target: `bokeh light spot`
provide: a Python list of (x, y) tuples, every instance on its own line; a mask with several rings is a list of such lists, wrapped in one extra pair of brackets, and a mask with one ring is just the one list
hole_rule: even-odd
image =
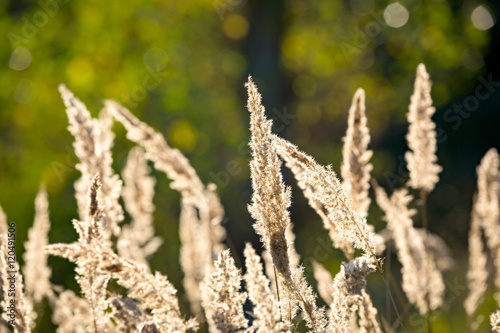
[(13, 51), (9, 60), (9, 67), (15, 70), (20, 71), (21, 71), (29, 67), (32, 61), (32, 56), (30, 52), (27, 48), (20, 46)]
[(239, 40), (243, 38), (248, 34), (249, 28), (249, 24), (245, 17), (237, 14), (231, 14), (225, 19), (223, 26), (223, 30), (226, 36), (234, 40)]
[(472, 23), (477, 29), (482, 30), (487, 30), (491, 28), (495, 23), (493, 16), (489, 10), (484, 6), (480, 5), (474, 9), (471, 15), (471, 19)]
[(398, 1), (387, 6), (384, 12), (384, 18), (388, 26), (395, 28), (399, 28), (405, 25), (409, 18), (409, 13), (407, 9), (402, 5)]
[(285, 38), (282, 44), (282, 53), (285, 58), (295, 61), (305, 58), (305, 53), (307, 49), (307, 42), (303, 39), (298, 36), (293, 35)]
[(181, 149), (186, 152), (191, 152), (195, 147), (197, 143), (198, 137), (196, 130), (191, 123), (185, 120), (178, 120), (170, 125), (168, 131), (170, 141), (172, 145)]
[(94, 71), (93, 67), (91, 63), (88, 59), (80, 57), (74, 59), (67, 65), (66, 70), (66, 74), (73, 85), (83, 86), (92, 84), (94, 77)]
[(419, 36), (420, 43), (424, 49), (429, 50), (436, 50), (442, 47), (446, 43), (446, 39), (442, 31), (438, 28), (434, 26), (429, 26), (423, 30)]

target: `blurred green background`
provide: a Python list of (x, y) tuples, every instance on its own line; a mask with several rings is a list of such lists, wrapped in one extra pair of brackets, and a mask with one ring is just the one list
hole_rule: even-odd
[[(0, 0), (0, 133), (0, 202), (10, 220), (17, 223), (17, 249), (20, 262), (27, 231), (33, 222), (33, 200), (40, 184), (46, 185), (49, 195), (52, 225), (50, 242), (71, 242), (77, 238), (70, 221), (77, 216), (72, 183), (80, 177), (74, 166), (77, 160), (72, 150), (73, 137), (66, 130), (68, 123), (56, 85), (64, 82), (87, 106), (95, 116), (106, 98), (115, 99), (163, 134), (171, 144), (186, 154), (204, 182), (216, 182), (225, 208), (228, 243), (241, 267), (241, 253), (245, 242), (250, 241), (260, 248), (247, 208), (251, 194), (249, 175), (248, 122), (244, 84), (249, 73), (259, 86), (268, 115), (275, 120), (275, 131), (335, 170), (340, 171), (342, 141), (347, 125), (347, 112), (354, 91), (360, 86), (366, 90), (367, 117), (372, 137), (374, 176), (388, 191), (405, 183), (408, 174), (402, 157), (407, 148), (404, 136), (407, 130), (406, 116), (417, 64), (424, 63), (434, 82), (432, 96), (437, 110), (434, 117), (438, 128), (438, 158), (445, 171), (429, 199), (430, 230), (442, 237), (454, 253), (458, 264), (447, 276), (447, 308), (434, 314), (436, 332), (463, 332), (465, 317), (462, 307), (467, 259), (467, 236), (470, 210), (475, 184), (475, 168), (489, 147), (500, 147), (499, 115), (500, 93), (500, 29), (497, 23), (500, 5), (498, 1), (461, 1), (413, 0), (397, 2), (374, 0), (313, 1), (299, 0), (252, 1), (242, 0), (140, 1)], [(179, 249), (178, 229), (179, 195), (170, 189), (165, 175), (157, 172), (155, 227), (166, 242), (152, 260), (152, 268), (166, 274), (183, 295), (178, 259)], [(288, 184), (293, 185), (294, 201), (291, 211), (297, 237), (296, 246), (310, 275), (310, 258), (315, 258), (336, 274), (343, 255), (332, 249), (319, 217), (308, 206), (289, 173), (284, 170)], [(54, 283), (77, 290), (70, 262), (51, 257)], [(382, 316), (395, 320), (395, 315), (386, 304), (386, 294), (379, 275), (373, 274), (368, 287)], [(115, 125), (114, 170), (121, 172), (131, 143), (125, 139), (123, 126)], [(41, 304), (38, 333), (52, 331), (49, 306)], [(379, 230), (384, 228), (379, 209), (372, 204), (369, 220)], [(413, 309), (405, 318), (416, 331), (423, 331), (422, 321)], [(497, 307), (490, 294), (479, 313), (486, 316)], [(398, 276), (399, 267), (394, 256), (391, 270)], [(488, 332), (487, 316), (479, 329)], [(188, 304), (181, 296), (181, 306), (187, 314)]]

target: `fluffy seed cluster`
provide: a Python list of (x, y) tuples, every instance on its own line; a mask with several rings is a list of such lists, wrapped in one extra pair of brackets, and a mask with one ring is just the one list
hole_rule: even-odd
[(42, 299), (51, 289), (50, 284), (51, 270), (47, 264), (47, 255), (42, 249), (49, 244), (48, 237), (48, 233), (50, 229), (50, 225), (47, 194), (42, 187), (38, 193), (35, 200), (35, 217), (33, 225), (28, 232), (28, 240), (25, 244), (25, 252), (23, 256), (25, 263), (23, 269), (25, 281), (26, 292), (31, 295), (35, 303), (39, 303)]
[(333, 310), (330, 315), (329, 332), (350, 332), (350, 320), (353, 313), (357, 310), (363, 299), (362, 293), (366, 286), (366, 282), (365, 277), (370, 273), (376, 270), (372, 258), (362, 256), (352, 260), (350, 262), (342, 264), (340, 272), (334, 277), (331, 308)]
[(268, 120), (265, 115), (265, 110), (261, 102), (261, 96), (250, 77), (246, 85), (248, 92), (248, 100), (247, 107), (250, 113), (250, 129), (252, 134), (250, 144), (253, 159), (250, 164), (253, 190), (252, 203), (249, 210), (256, 221), (254, 228), (261, 237), (262, 242), (270, 253), (274, 267), (279, 274), (279, 282), (284, 286), (285, 298), (299, 303), (305, 317), (307, 325), (315, 332), (324, 331), (326, 323), (323, 309), (319, 309), (315, 303), (315, 295), (305, 281), (302, 269), (291, 266), (292, 246), (286, 235), (291, 223), (288, 208), (291, 202), (291, 189), (284, 185), (280, 169), (281, 163), (276, 150), (276, 145), (271, 136), (272, 121)]
[[(124, 107), (113, 101), (105, 101), (106, 109), (120, 122), (124, 125), (127, 131), (127, 138), (143, 147), (145, 151), (145, 157), (154, 163), (155, 168), (164, 172), (169, 178), (173, 180), (170, 186), (182, 194), (182, 207), (180, 232), (181, 240), (181, 263), (184, 273), (184, 286), (191, 304), (191, 308), (195, 313), (199, 314), (201, 310), (200, 286), (207, 271), (217, 257), (218, 253), (225, 248), (223, 241), (225, 237), (225, 230), (221, 225), (224, 215), (224, 211), (218, 197), (215, 192), (216, 187), (213, 183), (205, 187), (196, 172), (187, 159), (179, 150), (169, 146), (162, 135), (154, 131), (151, 127), (140, 121)], [(206, 236), (206, 240), (199, 240), (200, 229)]]
[(500, 310), (496, 312), (490, 315), (490, 322), (492, 330), (493, 333), (500, 333)]
[(362, 301), (359, 307), (358, 316), (359, 314), (359, 331), (362, 333), (381, 333), (382, 331), (377, 319), (378, 312), (373, 303), (369, 294), (368, 294), (364, 288), (362, 291)]
[(249, 298), (254, 307), (252, 315), (254, 319), (254, 332), (261, 333), (273, 333), (286, 332), (285, 325), (281, 318), (279, 304), (271, 292), (269, 279), (263, 274), (263, 267), (260, 258), (256, 253), (253, 247), (247, 242), (244, 252), (246, 269), (247, 271), (244, 277)]
[(320, 264), (314, 260), (312, 263), (314, 277), (318, 283), (317, 289), (320, 296), (327, 304), (332, 304), (333, 300), (332, 296), (334, 292), (333, 285), (333, 279), (331, 274)]
[[(490, 251), (495, 262), (500, 261), (500, 208), (499, 204), (500, 200), (500, 173), (499, 169), (500, 163), (500, 158), (495, 148), (491, 149), (485, 154), (477, 171), (478, 175), (478, 190), (476, 206), (477, 208), (477, 213), (486, 237), (486, 244)], [(495, 285), (500, 290), (500, 267), (495, 265), (496, 270), (495, 279)]]
[[(23, 278), (17, 261), (12, 261), (9, 255), (9, 239), (6, 234), (1, 234), (0, 239), (0, 285), (2, 288), (0, 305), (3, 311), (2, 315), (2, 319), (6, 322), (14, 320), (14, 333), (32, 332), (33, 324), (36, 314), (33, 310), (33, 305), (31, 299), (25, 295), (24, 289)], [(15, 303), (15, 308), (12, 313), (11, 311), (7, 312), (8, 307)], [(1, 224), (5, 221), (0, 221)], [(12, 317), (8, 315), (13, 315)]]
[(310, 156), (298, 150), (296, 146), (289, 142), (276, 136), (273, 136), (277, 151), (294, 174), (299, 185), (308, 199), (310, 204), (322, 218), (325, 228), (329, 230), (329, 234), (335, 246), (343, 250), (350, 259), (353, 255), (354, 247), (362, 250), (366, 253), (372, 255), (376, 252), (376, 245), (374, 231), (367, 223), (365, 218), (352, 209), (350, 199), (333, 170), (329, 167), (324, 167), (320, 165)]
[(365, 93), (363, 89), (358, 89), (353, 98), (351, 108), (349, 109), (348, 126), (346, 135), (343, 139), (344, 143), (343, 150), (343, 159), (341, 167), (341, 175), (343, 179), (343, 185), (351, 200), (351, 207), (363, 217), (367, 216), (370, 203), (370, 199), (368, 195), (370, 177), (370, 173), (373, 168), (369, 161), (373, 153), (367, 149), (370, 139), (369, 131), (367, 125), (367, 118), (365, 112)]
[[(72, 290), (62, 290), (58, 295), (51, 298), (50, 299), (53, 310), (52, 321), (58, 326), (57, 331), (59, 333), (69, 333), (73, 332), (84, 333), (88, 331), (88, 328), (92, 327), (92, 310), (88, 301), (84, 298), (78, 297)], [(111, 328), (108, 325), (107, 328)]]
[(245, 330), (248, 325), (248, 321), (245, 317), (243, 310), (243, 306), (248, 295), (244, 292), (240, 292), (241, 284), (241, 278), (239, 270), (235, 266), (234, 260), (231, 256), (229, 250), (223, 250), (214, 264), (214, 271), (207, 277), (204, 303), (204, 307), (207, 314), (207, 318), (212, 332), (218, 332), (227, 333)]
[[(77, 280), (85, 297), (89, 302), (92, 315), (92, 326), (95, 331), (105, 331), (109, 323), (109, 314), (106, 310), (110, 304), (107, 298), (107, 283), (112, 277), (120, 285), (127, 289), (128, 297), (139, 301), (138, 308), (151, 311), (151, 315), (147, 322), (162, 332), (184, 332), (188, 329), (197, 329), (197, 322), (193, 320), (185, 321), (180, 313), (175, 289), (164, 275), (159, 273), (151, 274), (144, 265), (128, 259), (120, 257), (112, 251), (102, 239), (102, 220), (103, 208), (98, 200), (98, 192), (102, 185), (97, 174), (93, 179), (88, 195), (89, 199), (87, 219), (82, 222), (74, 220), (74, 225), (79, 235), (78, 242), (71, 244), (55, 244), (47, 247), (48, 253), (66, 258), (76, 263)], [(138, 327), (145, 324), (137, 322)]]
[[(500, 158), (496, 150), (492, 148), (486, 153), (477, 169), (477, 192), (473, 206), (471, 216), (471, 224), (469, 234), (469, 269), (467, 273), (467, 280), (469, 292), (464, 302), (465, 309), (469, 317), (473, 317), (488, 287), (488, 268), (487, 264), (488, 258), (486, 250), (487, 247), (495, 263), (499, 262), (500, 258), (500, 223), (499, 219), (500, 215), (500, 173), (499, 169), (500, 163)], [(495, 286), (500, 289), (500, 270), (499, 265), (495, 264)], [(486, 244), (483, 243), (483, 233), (486, 239)]]
[(417, 69), (417, 73), (414, 88), (414, 92), (412, 96), (408, 114), (409, 130), (406, 138), (411, 151), (407, 152), (405, 156), (410, 174), (409, 185), (416, 189), (421, 189), (431, 193), (439, 179), (438, 175), (442, 169), (437, 163), (437, 157), (436, 155), (437, 145), (435, 125), (431, 118), (436, 109), (432, 106), (432, 101), (430, 93), (431, 89), (431, 84), (430, 77), (424, 65), (420, 64)]
[[(356, 92), (349, 113), (348, 127), (344, 142), (341, 182), (331, 168), (322, 166), (291, 143), (273, 134), (256, 86), (250, 78), (247, 83), (250, 120), (252, 159), (250, 164), (253, 190), (250, 212), (255, 221), (254, 227), (262, 242), (266, 276), (259, 256), (248, 243), (244, 251), (246, 272), (243, 276), (246, 291), (242, 290), (240, 271), (223, 243), (226, 233), (221, 223), (225, 214), (213, 184), (204, 185), (187, 159), (179, 150), (170, 147), (162, 136), (115, 102), (108, 101), (97, 119), (92, 118), (85, 106), (64, 86), (59, 87), (70, 123), (69, 130), (75, 136), (74, 149), (81, 162), (76, 166), (82, 175), (75, 185), (80, 219), (72, 221), (79, 238), (75, 243), (48, 245), (49, 217), (47, 193), (41, 188), (35, 200), (36, 215), (26, 243), (24, 275), (20, 272), (17, 263), (7, 256), (9, 247), (7, 217), (0, 206), (0, 283), (1, 305), (4, 310), (14, 296), (16, 303), (16, 321), (13, 332), (29, 332), (34, 328), (36, 315), (33, 306), (48, 298), (58, 333), (117, 332), (192, 332), (205, 325), (212, 332), (294, 332), (302, 315), (310, 332), (381, 332), (377, 311), (366, 288), (366, 276), (381, 267), (375, 256), (380, 240), (394, 243), (401, 266), (402, 288), (411, 304), (424, 314), (443, 305), (444, 287), (442, 272), (454, 266), (449, 249), (441, 238), (413, 226), (412, 196), (408, 187), (395, 190), (389, 198), (379, 186), (375, 188), (378, 205), (384, 210), (388, 228), (378, 236), (366, 220), (370, 199), (368, 195), (371, 166), (369, 162), (372, 152), (368, 151), (369, 136), (362, 89)], [(486, 154), (478, 168), (478, 190), (472, 213), (469, 240), (469, 269), (467, 276), (469, 293), (463, 306), (470, 317), (474, 316), (488, 286), (488, 249), (495, 269), (495, 286), (500, 290), (500, 182), (498, 153), (493, 149)], [(290, 219), (291, 189), (283, 184), (281, 157), (290, 168), (309, 203), (320, 216), (335, 246), (343, 250), (348, 260), (335, 276), (318, 263), (312, 262), (319, 293), (328, 306), (326, 310), (317, 306), (315, 293), (306, 280), (300, 257), (294, 246), (295, 237)], [(147, 160), (173, 180), (171, 187), (181, 193), (180, 236), (180, 262), (184, 275), (184, 289), (195, 319), (189, 319), (181, 313), (176, 289), (165, 275), (151, 270), (147, 260), (163, 242), (155, 235), (153, 219), (154, 180)], [(430, 96), (430, 80), (424, 66), (419, 65), (408, 117), (410, 128), (407, 138), (410, 149), (406, 157), (410, 171), (409, 185), (425, 195), (435, 187), (441, 169), (437, 164), (435, 127), (431, 120), (434, 110)], [(128, 138), (142, 147), (131, 149), (121, 180), (111, 167), (114, 135), (111, 131), (114, 118), (125, 126)], [(47, 264), (47, 254), (63, 257), (75, 263), (76, 279), (82, 292), (76, 293), (50, 283), (51, 271)], [(15, 296), (9, 295), (9, 268), (17, 271)], [(492, 330), (500, 333), (500, 311), (490, 316)], [(124, 214), (119, 202), (121, 196), (131, 221), (122, 225)], [(9, 319), (4, 311), (0, 325), (0, 332), (8, 331), (6, 324)], [(110, 280), (121, 286), (120, 292), (108, 285)]]
[(99, 174), (102, 184), (102, 199), (105, 209), (103, 220), (104, 230), (104, 237), (109, 238), (112, 234), (116, 236), (121, 232), (117, 224), (123, 220), (123, 210), (118, 201), (121, 193), (122, 182), (112, 169), (112, 160), (111, 149), (113, 145), (114, 135), (111, 129), (113, 121), (109, 112), (104, 108), (100, 113), (99, 118), (93, 119), (85, 105), (68, 90), (65, 85), (59, 85), (59, 91), (66, 107), (66, 111), (70, 124), (68, 129), (75, 138), (73, 145), (76, 154), (80, 161), (75, 167), (81, 172), (81, 178), (75, 184), (76, 196), (81, 220), (85, 219), (86, 215), (88, 185), (95, 174)]
[(424, 239), (423, 234), (418, 232), (413, 226), (412, 216), (415, 215), (416, 211), (408, 208), (408, 204), (413, 200), (412, 196), (408, 194), (408, 190), (403, 188), (395, 191), (389, 199), (381, 187), (376, 187), (376, 193), (377, 203), (384, 210), (387, 223), (387, 228), (393, 233), (393, 237), (396, 247), (399, 260), (402, 266), (401, 271), (403, 280), (402, 287), (406, 294), (410, 303), (416, 305), (421, 314), (425, 314), (431, 309), (435, 309), (443, 304), (445, 285), (440, 271), (439, 271), (433, 258), (424, 246)]
[(144, 156), (143, 149), (136, 147), (129, 152), (127, 163), (122, 174), (125, 185), (123, 188), (122, 195), (126, 208), (132, 218), (130, 225), (123, 226), (117, 242), (117, 248), (119, 255), (136, 261), (145, 265), (148, 263), (147, 258), (156, 252), (163, 242), (160, 237), (154, 237), (153, 217), (154, 207), (153, 202), (155, 179), (149, 175), (151, 171)]
[(275, 146), (271, 140), (271, 133), (272, 121), (265, 118), (265, 110), (261, 103), (261, 97), (250, 77), (247, 84), (248, 96), (247, 107), (250, 113), (250, 127), (252, 135), (250, 145), (252, 152), (252, 159), (250, 163), (253, 190), (252, 203), (249, 209), (256, 222), (254, 227), (265, 245), (269, 250), (275, 265), (279, 272), (290, 275), (290, 267), (288, 253), (288, 243), (286, 239), (286, 229), (290, 223), (288, 208), (291, 203), (291, 189), (284, 185), (280, 169), (281, 163), (276, 152)]

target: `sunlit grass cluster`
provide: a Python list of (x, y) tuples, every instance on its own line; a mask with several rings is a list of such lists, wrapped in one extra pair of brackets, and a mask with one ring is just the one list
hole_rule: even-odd
[[(453, 259), (447, 246), (439, 236), (428, 232), (426, 198), (433, 190), (442, 170), (438, 163), (435, 125), (431, 118), (435, 111), (431, 98), (431, 81), (424, 65), (419, 64), (408, 114), (409, 129), (406, 137), (409, 149), (405, 156), (409, 171), (408, 183), (389, 194), (371, 178), (370, 136), (365, 106), (365, 92), (360, 88), (354, 95), (349, 113), (340, 177), (330, 166), (322, 166), (292, 143), (272, 132), (272, 121), (267, 118), (257, 87), (250, 77), (247, 83), (250, 131), (252, 199), (248, 207), (263, 249), (255, 250), (249, 243), (245, 245), (243, 267), (238, 267), (225, 241), (224, 210), (214, 184), (205, 185), (187, 159), (178, 149), (170, 147), (162, 135), (138, 119), (124, 107), (108, 100), (97, 118), (92, 118), (84, 104), (61, 84), (60, 91), (66, 108), (81, 176), (75, 183), (75, 196), (78, 206), (78, 217), (72, 222), (79, 239), (69, 244), (48, 244), (50, 224), (47, 194), (42, 187), (35, 201), (36, 217), (25, 246), (24, 267), (15, 277), (16, 293), (9, 292), (8, 219), (0, 209), (0, 279), (2, 315), (0, 332), (36, 332), (36, 305), (46, 298), (52, 309), (52, 320), (59, 332), (263, 332), (293, 332), (305, 329), (311, 332), (377, 332), (415, 331), (408, 319), (412, 311), (426, 318), (425, 330), (432, 330), (431, 313), (446, 306), (444, 272), (453, 268)], [(468, 294), (462, 307), (469, 318), (469, 328), (474, 331), (481, 322), (477, 312), (486, 292), (490, 272), (496, 288), (500, 290), (500, 181), (498, 153), (493, 149), (486, 154), (478, 168), (478, 184), (471, 219), (469, 246)], [(282, 163), (291, 170), (301, 191), (321, 219), (334, 247), (344, 252), (345, 261), (334, 273), (313, 262), (315, 282), (308, 281), (294, 244), (296, 240), (289, 210), (292, 200), (291, 187), (284, 184)], [(185, 295), (180, 295), (166, 275), (151, 270), (148, 260), (162, 245), (161, 235), (156, 235), (153, 225), (155, 182), (147, 161), (173, 181), (169, 185), (181, 194), (181, 212), (179, 218), (180, 257)], [(46, 262), (49, 255), (63, 257), (75, 264), (75, 275), (81, 290), (75, 292), (51, 282), (52, 271)], [(129, 153), (126, 165), (119, 176), (112, 167), (113, 124), (116, 120), (124, 125), (129, 140), (137, 144)], [(388, 301), (397, 317), (393, 322), (377, 309), (367, 288), (366, 276), (374, 273), (383, 283)], [(401, 281), (396, 281), (384, 272), (384, 250), (390, 241), (401, 266)], [(385, 214), (386, 228), (378, 231), (367, 222), (369, 207), (375, 201)], [(491, 328), (500, 333), (500, 311), (491, 314)], [(189, 300), (190, 313), (181, 312), (179, 297)], [(424, 228), (414, 228), (414, 217), (419, 214)], [(5, 309), (15, 303), (14, 315)], [(493, 271), (488, 264), (488, 256), (494, 260)], [(396, 298), (390, 290), (395, 290), (402, 298)], [(132, 220), (125, 221), (125, 210)], [(375, 195), (374, 201), (370, 196), (370, 187)]]

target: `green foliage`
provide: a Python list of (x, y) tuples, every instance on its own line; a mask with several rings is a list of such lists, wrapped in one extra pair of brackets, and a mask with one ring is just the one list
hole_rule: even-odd
[[(228, 217), (229, 245), (239, 253), (252, 230), (246, 203), (250, 202), (248, 133), (243, 88), (246, 76), (253, 71), (268, 72), (284, 90), (262, 84), (264, 96), (275, 95), (274, 103), (276, 126), (283, 125), (283, 135), (325, 164), (332, 163), (335, 170), (340, 168), (341, 138), (345, 134), (347, 112), (353, 92), (360, 86), (366, 90), (369, 125), (375, 145), (406, 120), (407, 108), (417, 63), (425, 63), (433, 81), (433, 98), (438, 108), (472, 89), (491, 41), (490, 32), (476, 29), (469, 20), (472, 9), (457, 1), (408, 0), (401, 2), (410, 13), (408, 22), (399, 29), (385, 25), (383, 12), (390, 1), (314, 1), (294, 0), (273, 2), (277, 10), (258, 1), (210, 0), (86, 1), (50, 0), (0, 1), (0, 35), (4, 37), (0, 55), (0, 202), (10, 219), (18, 224), (18, 259), (34, 214), (33, 201), (40, 183), (45, 185), (49, 194), (52, 221), (51, 242), (70, 242), (77, 238), (69, 221), (75, 217), (76, 203), (73, 197), (73, 182), (80, 176), (74, 166), (77, 161), (71, 147), (73, 139), (66, 129), (68, 121), (56, 87), (63, 82), (84, 101), (95, 116), (102, 105), (102, 98), (114, 99), (127, 107), (144, 121), (156, 127), (172, 145), (186, 154), (204, 181), (217, 183)], [(170, 190), (164, 175), (158, 173), (155, 220), (157, 232), (167, 240), (152, 261), (153, 268), (167, 273), (182, 294), (178, 258), (178, 194)], [(314, 250), (321, 233), (320, 222), (295, 188), (297, 207), (292, 210), (292, 220), (297, 220), (297, 239), (306, 239), (298, 247), (306, 258), (315, 256)], [(384, 171), (398, 169), (400, 163), (393, 151), (375, 150), (373, 161), (375, 176), (384, 179)], [(115, 167), (120, 173), (130, 144), (124, 137), (123, 127), (116, 126)], [(71, 264), (52, 258), (57, 283), (75, 286)], [(258, 42), (264, 38), (258, 27), (270, 24), (279, 32), (275, 46)], [(276, 64), (258, 69), (260, 64), (268, 64), (275, 48), (279, 49)], [(330, 254), (326, 266), (337, 267), (338, 256)], [(446, 332), (446, 322), (440, 318), (435, 331)], [(308, 228), (298, 221), (308, 221), (316, 227)], [(371, 221), (380, 230), (384, 223)]]

